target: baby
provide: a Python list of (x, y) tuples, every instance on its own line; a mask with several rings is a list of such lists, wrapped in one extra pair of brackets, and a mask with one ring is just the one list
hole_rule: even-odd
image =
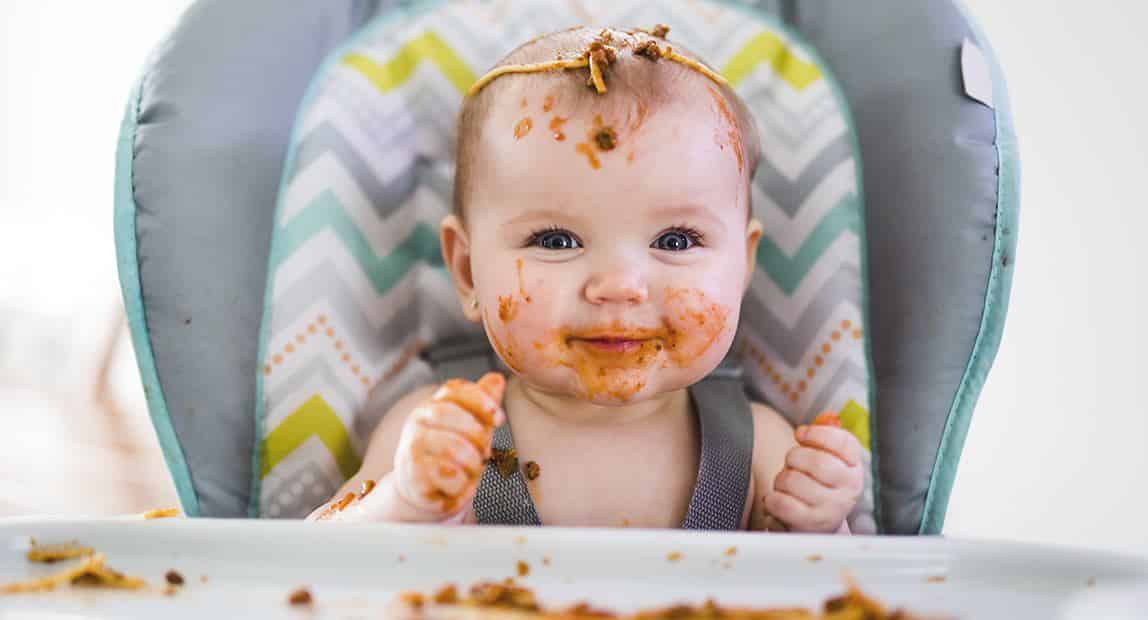
[[(466, 318), (482, 325), (494, 349), (513, 373), (509, 381), (490, 373), (476, 383), (456, 380), (414, 391), (392, 407), (375, 430), (361, 468), (335, 498), (345, 498), (310, 515), (313, 520), (475, 523), (472, 501), (491, 452), (493, 429), (509, 421), (519, 459), (537, 463), (528, 487), (541, 522), (549, 525), (679, 527), (689, 508), (700, 459), (699, 430), (688, 389), (716, 368), (733, 344), (742, 298), (751, 280), (761, 225), (750, 214), (750, 182), (759, 157), (758, 134), (745, 106), (719, 75), (664, 39), (665, 27), (653, 31), (574, 29), (542, 36), (514, 50), (472, 88), (460, 115), (454, 213), (441, 222), (441, 250)], [(850, 433), (830, 423), (794, 428), (764, 404), (752, 403), (752, 468), (740, 528), (848, 534), (846, 519), (863, 488), (862, 447)]]

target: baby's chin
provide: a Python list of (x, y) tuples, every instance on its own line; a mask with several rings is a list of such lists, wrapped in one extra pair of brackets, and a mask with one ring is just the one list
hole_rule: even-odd
[(599, 377), (588, 377), (581, 373), (563, 372), (558, 376), (551, 370), (534, 373), (527, 370), (515, 374), (531, 389), (554, 396), (574, 399), (604, 407), (621, 407), (639, 404), (665, 394), (686, 388), (700, 380), (709, 372), (704, 369), (664, 369), (657, 369), (644, 372), (624, 371)]

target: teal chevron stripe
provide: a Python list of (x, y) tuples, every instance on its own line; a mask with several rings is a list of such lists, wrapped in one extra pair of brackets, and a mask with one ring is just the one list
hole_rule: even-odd
[(387, 256), (381, 258), (376, 255), (367, 239), (331, 190), (326, 190), (286, 226), (277, 231), (278, 241), (273, 269), (278, 269), (284, 259), (292, 254), (304, 243), (325, 229), (331, 228), (370, 279), (379, 295), (383, 295), (396, 283), (420, 260), (438, 268), (443, 266), (438, 238), (427, 224), (420, 222), (405, 240)]
[(857, 194), (850, 194), (840, 200), (836, 206), (824, 216), (802, 244), (793, 258), (787, 257), (768, 237), (762, 237), (757, 252), (757, 263), (787, 296), (792, 294), (825, 250), (846, 230), (859, 234), (858, 218), (859, 208)]

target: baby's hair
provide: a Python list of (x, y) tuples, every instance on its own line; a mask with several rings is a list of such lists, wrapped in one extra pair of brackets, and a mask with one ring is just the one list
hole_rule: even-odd
[(555, 87), (562, 92), (564, 106), (577, 110), (588, 105), (622, 108), (637, 99), (650, 109), (671, 102), (711, 96), (706, 90), (716, 91), (732, 113), (747, 167), (747, 186), (760, 157), (760, 145), (756, 127), (745, 105), (720, 74), (707, 66), (688, 50), (664, 41), (669, 29), (660, 25), (651, 31), (637, 29), (621, 30), (580, 27), (542, 35), (523, 44), (508, 54), (472, 86), (463, 104), (459, 119), (453, 208), (456, 215), (462, 216), (472, 183), (472, 170), (486, 122), (496, 105), (506, 105), (546, 87)]

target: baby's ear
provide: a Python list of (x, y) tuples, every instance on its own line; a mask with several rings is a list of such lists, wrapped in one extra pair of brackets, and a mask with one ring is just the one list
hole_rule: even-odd
[(444, 263), (450, 274), (465, 317), (472, 322), (479, 322), (481, 317), (476, 295), (471, 267), (471, 257), (469, 237), (464, 224), (457, 216), (452, 214), (444, 218), (440, 226), (440, 243)]
[(763, 228), (759, 220), (755, 218), (751, 218), (747, 224), (746, 235), (746, 266), (745, 279), (743, 285), (743, 295), (747, 292), (752, 280), (756, 264), (757, 249), (763, 232)]

